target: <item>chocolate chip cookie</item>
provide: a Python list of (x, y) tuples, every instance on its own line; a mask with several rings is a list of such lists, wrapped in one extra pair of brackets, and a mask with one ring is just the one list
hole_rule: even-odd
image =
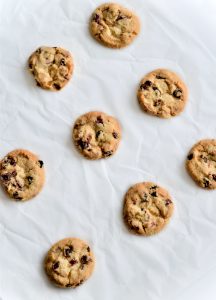
[(120, 5), (112, 3), (107, 3), (98, 7), (93, 13), (90, 22), (90, 31), (93, 37), (102, 44), (108, 47), (115, 48), (121, 48), (126, 46), (130, 44), (138, 34), (140, 30), (140, 22), (137, 16), (132, 12), (125, 8)]
[(67, 84), (70, 79), (72, 75), (74, 66), (72, 57), (69, 51), (59, 47), (46, 47), (44, 46), (37, 49), (30, 57), (28, 63), (30, 72), (32, 73), (35, 79), (38, 86), (42, 88), (47, 89), (54, 91), (60, 90)]
[(190, 175), (199, 186), (206, 189), (216, 189), (216, 140), (214, 139), (206, 139), (200, 141), (193, 146), (189, 153), (187, 157), (186, 163), (186, 167)]
[(60, 241), (53, 245), (46, 256), (44, 264), (45, 270), (50, 280), (58, 286), (62, 288), (66, 288), (70, 287), (74, 288), (80, 285), (89, 278), (92, 273), (94, 269), (95, 261), (93, 253), (88, 245), (83, 241), (79, 239), (75, 238), (67, 238)]
[(84, 114), (77, 119), (73, 128), (73, 137), (74, 143), (76, 147), (82, 155), (89, 159), (96, 159), (105, 158), (110, 156), (114, 154), (118, 147), (121, 137), (121, 131), (119, 123), (115, 118), (108, 115), (102, 112), (97, 112), (95, 111)]
[(140, 83), (139, 88), (137, 93), (137, 97), (141, 107), (146, 112), (152, 115), (162, 118), (169, 118), (180, 114), (184, 109), (188, 96), (187, 88), (183, 81), (179, 77), (178, 75), (168, 70), (164, 69), (156, 69), (145, 76)]
[(163, 188), (151, 182), (145, 182), (136, 184), (129, 189), (126, 194), (125, 199), (123, 213), (124, 219), (126, 224), (131, 231), (136, 234), (148, 236), (157, 233), (162, 230), (169, 220), (173, 213), (174, 205), (168, 192)]
[(44, 165), (43, 161), (39, 159), (36, 155), (27, 150), (19, 149), (13, 151), (9, 153), (1, 160), (0, 165), (0, 180), (2, 185), (9, 196), (17, 201), (24, 201), (32, 198), (38, 194), (41, 190), (43, 186), (45, 178)]

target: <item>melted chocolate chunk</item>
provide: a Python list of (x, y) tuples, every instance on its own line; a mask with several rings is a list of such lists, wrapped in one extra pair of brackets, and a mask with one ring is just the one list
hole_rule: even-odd
[(66, 63), (64, 58), (63, 57), (60, 61), (60, 65), (65, 66), (66, 66)]
[(54, 86), (56, 90), (60, 90), (61, 88), (61, 86), (59, 84), (55, 83), (52, 85)]
[(112, 155), (113, 153), (113, 151), (111, 150), (109, 151), (103, 151), (103, 155), (106, 157), (108, 157)]
[(148, 80), (146, 81), (142, 84), (140, 85), (140, 89), (148, 89), (151, 85), (152, 87), (152, 82)]
[(58, 269), (59, 265), (60, 265), (58, 260), (57, 262), (53, 263), (53, 267), (52, 265), (53, 270), (54, 270)]
[(112, 133), (112, 134), (115, 139), (119, 138), (118, 137), (118, 134), (115, 132)]
[(168, 199), (166, 200), (165, 201), (165, 206), (167, 206), (173, 202), (169, 199)]
[(102, 131), (100, 130), (96, 132), (96, 139), (97, 139)]
[(154, 100), (154, 102), (153, 106), (156, 107), (161, 105), (162, 101), (163, 100), (158, 99), (156, 100)]
[(85, 141), (84, 142), (81, 138), (79, 141), (78, 139), (78, 146), (80, 146), (82, 150), (87, 149), (89, 146), (89, 142)]
[(151, 196), (156, 197), (157, 197), (157, 193), (155, 191), (151, 193)]
[(10, 165), (15, 166), (16, 164), (16, 162), (14, 158), (10, 156), (8, 156), (5, 161), (5, 163), (9, 163)]
[(73, 246), (69, 245), (71, 246), (69, 246), (63, 249), (65, 250), (63, 252), (65, 257), (70, 257), (70, 253), (71, 254), (73, 250)]
[(156, 75), (156, 78), (159, 79), (166, 79), (166, 77), (160, 75)]
[(40, 168), (42, 168), (44, 164), (42, 160), (38, 160), (38, 161)]
[(6, 173), (6, 174), (1, 175), (1, 179), (4, 181), (9, 181), (11, 177), (11, 174), (10, 173)]
[(213, 174), (212, 176), (214, 181), (216, 181), (216, 174)]
[(103, 124), (103, 120), (101, 116), (98, 116), (96, 120), (96, 123)]
[(193, 159), (193, 153), (192, 153), (188, 155), (187, 158), (189, 160)]
[(27, 176), (27, 178), (29, 185), (32, 183), (33, 179), (33, 177), (31, 176)]
[(83, 255), (80, 260), (81, 264), (84, 264), (82, 265), (87, 264), (88, 264), (88, 259), (87, 255)]
[(70, 263), (72, 266), (76, 264), (77, 263), (79, 262), (75, 259), (71, 259), (73, 260), (70, 260)]
[(90, 251), (90, 247), (88, 245), (87, 250), (89, 253)]
[(210, 184), (209, 180), (204, 178), (203, 181), (204, 187), (207, 188), (208, 188)]
[(174, 90), (173, 95), (174, 97), (179, 99), (181, 97), (182, 93), (182, 91), (181, 90), (177, 88), (178, 89)]
[(99, 24), (100, 16), (98, 14), (94, 14), (93, 18), (91, 19), (94, 21)]
[(14, 192), (16, 193), (13, 193), (13, 197), (17, 200), (22, 200), (23, 198), (19, 196), (18, 192)]

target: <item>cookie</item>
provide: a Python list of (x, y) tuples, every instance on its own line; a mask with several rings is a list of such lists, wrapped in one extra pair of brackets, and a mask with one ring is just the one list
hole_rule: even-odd
[(140, 22), (137, 16), (132, 12), (125, 8), (120, 5), (112, 3), (107, 3), (98, 7), (93, 13), (90, 22), (90, 31), (93, 37), (98, 41), (105, 46), (112, 48), (121, 48), (126, 46), (130, 44), (138, 34), (140, 30)]
[(141, 107), (146, 112), (152, 115), (162, 118), (168, 118), (179, 115), (183, 111), (187, 101), (188, 95), (187, 88), (183, 81), (179, 77), (178, 75), (168, 70), (164, 69), (157, 69), (147, 74), (141, 81), (137, 94), (137, 97)]
[(186, 163), (186, 167), (190, 175), (199, 186), (206, 189), (216, 189), (216, 140), (214, 139), (206, 139), (200, 141), (193, 146), (189, 153), (187, 157)]
[(114, 154), (118, 148), (121, 137), (121, 131), (120, 126), (118, 122), (115, 118), (108, 115), (102, 112), (93, 111), (85, 114), (79, 117), (76, 121), (73, 130), (73, 137), (74, 143), (79, 152), (84, 156), (89, 159), (96, 159), (105, 158), (110, 156)]
[(169, 220), (173, 213), (174, 205), (168, 192), (163, 188), (151, 182), (145, 182), (136, 184), (129, 189), (126, 194), (124, 203), (123, 214), (124, 219), (126, 224), (131, 231), (136, 234), (148, 236), (157, 233), (162, 230)]
[(70, 79), (72, 75), (74, 66), (72, 57), (69, 51), (59, 47), (46, 47), (44, 46), (37, 49), (30, 57), (28, 61), (29, 69), (33, 75), (38, 86), (42, 88), (54, 91), (60, 90), (67, 84)]
[(17, 201), (24, 201), (32, 198), (38, 194), (41, 190), (43, 186), (45, 179), (44, 165), (43, 161), (39, 159), (36, 155), (29, 151), (21, 149), (17, 149), (9, 153), (1, 160), (0, 165), (0, 180), (2, 185), (9, 196)]
[(67, 238), (59, 241), (51, 247), (46, 256), (44, 263), (45, 270), (50, 280), (58, 286), (63, 288), (72, 287), (74, 288), (78, 286), (88, 279), (92, 273), (94, 269), (95, 261), (93, 253), (88, 245), (83, 241), (79, 239), (75, 238)]

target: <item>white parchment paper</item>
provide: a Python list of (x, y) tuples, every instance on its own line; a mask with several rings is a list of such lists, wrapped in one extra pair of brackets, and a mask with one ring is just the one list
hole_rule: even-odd
[[(216, 92), (216, 41), (215, 37), (216, 17), (216, 2), (212, 0), (119, 0), (118, 2), (136, 11), (142, 22), (141, 33), (131, 46), (121, 50), (112, 50), (101, 46), (90, 37), (88, 30), (88, 19), (94, 9), (103, 2), (99, 0), (0, 0), (0, 157), (16, 148), (25, 148), (39, 154), (46, 167), (46, 185), (38, 197), (25, 203), (14, 203), (0, 190), (0, 300), (62, 299), (91, 300), (130, 300), (134, 299), (157, 300), (216, 299), (216, 192), (199, 189), (185, 172), (184, 161), (188, 151), (195, 142), (203, 138), (215, 138)], [(132, 184), (146, 180), (155, 181), (169, 190), (175, 202), (175, 214), (166, 229), (158, 235), (147, 238), (132, 235), (126, 230), (121, 217), (123, 198), (126, 191)], [(62, 290), (52, 286), (47, 280), (42, 267), (44, 255), (53, 243), (67, 236), (76, 236), (88, 241), (96, 254), (96, 269), (90, 280), (75, 290)], [(188, 85), (190, 92), (188, 105), (181, 115), (170, 120), (161, 120), (143, 113), (137, 104), (136, 92), (139, 81), (148, 72), (159, 67), (169, 68), (179, 73)], [(78, 116), (91, 110), (100, 110), (117, 117), (121, 122), (123, 133), (121, 145), (116, 155), (106, 160), (91, 162), (81, 157), (74, 148), (71, 139), (72, 124)], [(40, 45), (63, 46), (74, 54), (75, 70), (72, 80), (62, 91), (55, 93), (38, 88), (26, 68), (27, 58)]]

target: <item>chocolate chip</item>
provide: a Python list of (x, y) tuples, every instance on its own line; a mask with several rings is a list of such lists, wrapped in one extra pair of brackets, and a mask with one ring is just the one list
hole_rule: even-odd
[(82, 150), (87, 149), (89, 146), (89, 142), (84, 141), (81, 139), (79, 140), (78, 141), (78, 146), (80, 146)]
[(158, 99), (156, 100), (154, 100), (154, 102), (153, 106), (155, 107), (159, 106), (162, 102), (162, 100)]
[(137, 226), (131, 226), (131, 229), (137, 232), (139, 231), (139, 227)]
[(216, 181), (216, 174), (213, 174), (212, 176), (214, 181)]
[(192, 153), (188, 155), (187, 158), (189, 160), (193, 159), (193, 153)]
[(153, 86), (153, 90), (155, 91), (159, 91), (159, 89), (157, 87)]
[(101, 116), (98, 116), (96, 120), (96, 124), (97, 123), (103, 124), (103, 120)]
[(33, 177), (31, 176), (27, 176), (27, 178), (29, 185), (32, 183), (33, 179)]
[(5, 163), (9, 163), (10, 165), (15, 166), (16, 164), (16, 162), (14, 158), (10, 156), (9, 155), (6, 159)]
[(135, 206), (136, 204), (136, 200), (134, 199), (132, 199), (132, 202)]
[(84, 280), (81, 280), (80, 282), (75, 285), (75, 287), (76, 287), (82, 284)]
[(173, 202), (169, 199), (168, 199), (166, 200), (165, 201), (165, 206), (167, 206)]
[(182, 93), (181, 89), (176, 88), (178, 89), (174, 90), (173, 95), (175, 98), (180, 98), (182, 94)]
[(16, 193), (13, 193), (13, 197), (17, 200), (22, 200), (23, 198), (19, 196), (18, 192), (14, 192)]
[(56, 90), (60, 90), (61, 88), (61, 86), (59, 84), (55, 83), (52, 85), (54, 86)]
[(100, 16), (98, 14), (94, 14), (93, 18), (91, 19), (94, 21), (99, 24)]
[(16, 170), (14, 170), (11, 174), (11, 176), (15, 177), (17, 174)]
[(41, 85), (36, 79), (36, 85), (40, 87), (41, 87)]
[(4, 181), (6, 181), (10, 180), (11, 176), (11, 175), (12, 174), (9, 173), (1, 175), (1, 179)]
[(80, 260), (81, 264), (84, 264), (82, 265), (87, 264), (88, 264), (88, 257), (85, 255), (83, 255)]
[(160, 75), (156, 75), (156, 78), (159, 79), (166, 79), (166, 77)]
[(118, 134), (115, 132), (112, 133), (112, 134), (115, 139), (119, 138), (118, 137)]
[(156, 192), (152, 192), (151, 195), (151, 196), (156, 197), (157, 197), (157, 193)]
[(208, 179), (204, 178), (203, 181), (204, 186), (205, 188), (209, 187), (210, 183)]
[(66, 63), (64, 58), (63, 57), (60, 61), (60, 65), (65, 66), (66, 66)]
[(159, 186), (155, 185), (151, 187), (149, 188), (151, 189), (157, 189), (158, 187)]
[(121, 20), (125, 18), (125, 16), (123, 16), (119, 15), (116, 20), (117, 21)]
[(102, 131), (100, 130), (96, 132), (96, 139), (97, 139)]
[(201, 155), (200, 154), (200, 158), (206, 163), (208, 162), (208, 160), (205, 156)]
[(148, 202), (147, 197), (148, 199), (148, 195), (144, 192), (144, 193), (141, 199), (141, 203), (146, 202)]
[(87, 250), (89, 253), (90, 251), (90, 247), (88, 245)]
[(77, 263), (79, 262), (75, 259), (71, 259), (73, 260), (70, 260), (70, 263), (72, 266), (76, 264)]
[(58, 269), (59, 265), (59, 261), (56, 262), (52, 264), (54, 265), (52, 266), (53, 270), (54, 270)]
[(146, 81), (142, 84), (140, 85), (140, 89), (148, 89), (151, 85), (152, 87), (152, 82), (148, 80)]
[(38, 160), (38, 161), (40, 168), (42, 168), (44, 164), (45, 163), (41, 160)]
[(71, 284), (67, 284), (66, 287), (72, 287), (72, 285)]
[(36, 51), (36, 53), (40, 54), (41, 52), (41, 48), (38, 48)]
[(69, 245), (71, 246), (69, 246), (65, 248), (64, 249), (64, 255), (65, 257), (69, 257), (73, 250), (73, 246)]
[(29, 63), (29, 68), (32, 69), (33, 65), (32, 63)]
[(107, 157), (111, 156), (113, 153), (113, 151), (111, 150), (109, 151), (102, 151), (104, 156)]

